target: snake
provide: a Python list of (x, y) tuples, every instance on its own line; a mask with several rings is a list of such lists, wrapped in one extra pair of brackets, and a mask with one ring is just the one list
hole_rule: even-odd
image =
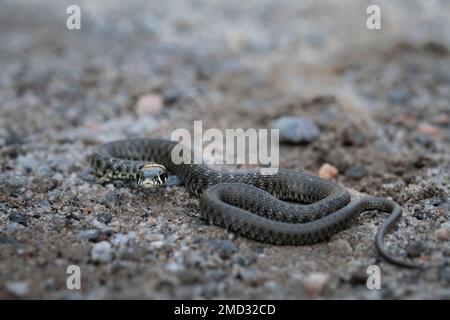
[(178, 142), (169, 140), (152, 138), (138, 138), (108, 142), (96, 147), (90, 157), (91, 165), (96, 175), (110, 179), (134, 180), (145, 190), (166, 184), (169, 173), (178, 176), (192, 195), (199, 198), (200, 218), (250, 239), (276, 245), (307, 245), (322, 242), (351, 225), (355, 218), (366, 211), (376, 210), (390, 214), (376, 233), (375, 246), (380, 256), (387, 261), (395, 265), (408, 268), (420, 268), (421, 265), (403, 260), (390, 254), (384, 245), (386, 233), (395, 226), (402, 216), (402, 209), (399, 204), (389, 199), (373, 196), (363, 196), (352, 199), (350, 193), (345, 188), (334, 182), (301, 171), (279, 168), (275, 173), (263, 174), (259, 171), (247, 171), (227, 172), (213, 169), (202, 163), (172, 161), (172, 154)]

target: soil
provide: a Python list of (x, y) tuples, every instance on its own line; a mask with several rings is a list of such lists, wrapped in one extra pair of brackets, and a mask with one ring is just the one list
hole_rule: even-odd
[[(450, 70), (449, 5), (439, 1), (380, 1), (383, 29), (367, 30), (365, 3), (318, 1), (174, 1), (143, 2), (65, 1), (0, 2), (0, 299), (29, 298), (68, 299), (144, 298), (157, 299), (208, 299), (231, 298), (262, 299), (441, 299), (450, 298)], [(305, 170), (316, 175), (326, 162), (338, 170), (336, 181), (356, 193), (387, 197), (399, 202), (405, 215), (385, 241), (392, 255), (438, 266), (424, 271), (403, 269), (381, 260), (374, 247), (374, 235), (388, 214), (371, 211), (361, 215), (356, 222), (324, 243), (307, 246), (276, 246), (250, 240), (199, 220), (198, 200), (188, 194), (183, 186), (173, 186), (149, 193), (138, 189), (135, 184), (101, 179), (92, 174), (87, 158), (96, 145), (117, 139), (143, 136), (168, 138), (176, 128), (192, 129), (194, 120), (203, 120), (203, 128), (270, 128), (272, 122), (285, 115), (312, 119), (321, 130), (316, 140), (306, 144), (281, 144), (280, 167)], [(76, 3), (81, 7), (81, 30), (66, 29), (66, 6)], [(381, 290), (369, 290), (366, 285), (368, 265), (378, 265), (382, 273)], [(79, 265), (81, 272), (81, 290), (69, 290), (66, 285), (69, 265)]]

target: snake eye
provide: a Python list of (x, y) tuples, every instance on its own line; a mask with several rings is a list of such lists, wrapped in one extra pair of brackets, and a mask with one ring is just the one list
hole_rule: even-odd
[(162, 185), (166, 182), (168, 175), (166, 168), (164, 166), (156, 164), (147, 164), (142, 167), (139, 171), (137, 176), (138, 178), (138, 185), (144, 188), (151, 188)]
[(168, 174), (166, 170), (165, 170), (161, 172), (160, 171), (159, 177), (163, 184), (164, 183), (165, 183), (168, 177)]

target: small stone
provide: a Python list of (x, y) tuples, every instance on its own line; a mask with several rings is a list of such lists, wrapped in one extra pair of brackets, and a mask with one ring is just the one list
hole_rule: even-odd
[(76, 237), (78, 241), (83, 240), (87, 240), (93, 242), (101, 242), (107, 239), (108, 239), (111, 234), (110, 230), (89, 229), (87, 230), (83, 230), (79, 232), (76, 236)]
[(10, 222), (6, 227), (5, 232), (8, 233), (12, 233), (18, 230), (23, 229), (23, 226), (20, 224), (16, 222)]
[(320, 131), (317, 125), (311, 119), (302, 117), (288, 116), (279, 118), (272, 123), (272, 128), (279, 129), (279, 136), (280, 142), (286, 142), (299, 144), (302, 143), (309, 143), (317, 139), (320, 135)]
[(177, 263), (173, 262), (170, 262), (165, 265), (164, 269), (170, 272), (177, 272), (183, 269), (183, 266)]
[(13, 213), (9, 215), (9, 220), (13, 222), (16, 222), (24, 226), (25, 226), (28, 224), (29, 220), (30, 219), (28, 215), (21, 213)]
[(425, 147), (431, 147), (433, 144), (433, 140), (426, 134), (422, 132), (414, 132), (413, 135), (414, 141), (421, 145)]
[(29, 172), (28, 173), (33, 171), (37, 168), (39, 163), (38, 162), (33, 156), (28, 154), (29, 155), (22, 156), (20, 156), (17, 158), (17, 162), (20, 166), (24, 168), (25, 172)]
[(434, 122), (440, 125), (448, 125), (450, 122), (450, 118), (447, 114), (443, 113), (441, 113), (437, 115), (434, 120), (436, 121)]
[(435, 231), (435, 234), (438, 239), (445, 240), (450, 240), (450, 222), (445, 222), (440, 225), (440, 228)]
[(442, 228), (444, 228), (448, 230), (449, 232), (450, 230), (450, 221), (448, 221), (443, 223), (439, 226)]
[(14, 295), (18, 297), (22, 297), (28, 294), (29, 290), (29, 286), (27, 282), (21, 281), (16, 281), (12, 282), (7, 282), (6, 285), (7, 290)]
[(323, 178), (324, 179), (333, 179), (337, 177), (338, 173), (338, 169), (335, 167), (327, 163), (324, 163), (319, 170), (319, 177)]
[(206, 240), (206, 243), (212, 247), (219, 255), (222, 259), (228, 259), (239, 250), (238, 248), (232, 241), (228, 240), (219, 240), (213, 239), (215, 240)]
[(179, 100), (181, 96), (181, 92), (178, 89), (174, 88), (168, 88), (168, 89), (164, 91), (164, 104), (167, 105), (171, 105), (175, 103)]
[(424, 211), (419, 211), (415, 213), (414, 212), (414, 217), (418, 220), (427, 220), (428, 216), (428, 213)]
[(34, 212), (40, 215), (44, 214), (48, 214), (52, 213), (52, 206), (48, 200), (44, 200), (37, 203), (37, 206)]
[(247, 267), (256, 262), (258, 258), (257, 254), (251, 254), (247, 256), (235, 255), (232, 260), (233, 264), (239, 265), (243, 267)]
[(305, 277), (303, 281), (303, 286), (306, 292), (309, 296), (313, 296), (313, 297), (321, 294), (324, 290), (329, 280), (329, 275), (325, 273), (315, 272), (317, 273), (312, 273)]
[(112, 248), (110, 243), (106, 241), (102, 241), (100, 242), (95, 244), (92, 249), (91, 252), (91, 257), (94, 262), (97, 262), (106, 263), (111, 261), (113, 256)]
[(7, 193), (14, 193), (16, 192), (23, 187), (25, 187), (27, 183), (27, 178), (18, 173), (12, 172), (9, 173), (5, 173), (0, 175), (0, 191), (2, 190)]
[(450, 231), (448, 229), (444, 228), (440, 228), (435, 231), (435, 235), (438, 239), (443, 240), (450, 240)]
[(355, 179), (360, 179), (365, 176), (366, 172), (366, 169), (364, 165), (362, 164), (357, 164), (350, 169), (349, 173), (350, 177), (354, 178)]
[(239, 276), (247, 283), (253, 286), (257, 286), (263, 283), (263, 279), (261, 271), (257, 268), (253, 266), (248, 268), (244, 268), (239, 271)]
[(157, 249), (161, 249), (166, 246), (166, 241), (160, 240), (155, 240), (157, 241), (153, 241), (150, 243), (150, 247), (151, 246)]
[(440, 129), (428, 123), (421, 122), (416, 128), (414, 132), (423, 133), (425, 134), (431, 138), (436, 138), (440, 136)]
[(136, 109), (136, 113), (141, 116), (153, 116), (161, 112), (162, 109), (164, 105), (164, 101), (162, 96), (157, 94), (147, 94), (140, 96), (137, 102), (135, 107)]
[(102, 214), (99, 215), (97, 219), (98, 221), (102, 223), (107, 224), (112, 221), (112, 220), (114, 216), (109, 212), (108, 213)]
[(388, 98), (391, 103), (398, 104), (404, 104), (408, 103), (412, 96), (410, 92), (406, 89), (403, 89), (399, 88), (401, 89), (396, 89), (389, 91), (388, 96)]
[(129, 232), (126, 234), (116, 234), (112, 240), (111, 242), (115, 245), (123, 245), (128, 243), (135, 239), (136, 235), (136, 233), (134, 232)]
[[(46, 165), (42, 165), (37, 172), (38, 175), (46, 176), (48, 177), (52, 177), (52, 175), (54, 179), (56, 179), (55, 176), (59, 176), (64, 177), (60, 174), (62, 173), (55, 173), (51, 168)], [(61, 181), (60, 179), (59, 181)]]
[(106, 202), (114, 206), (118, 202), (119, 196), (118, 192), (115, 190), (111, 190), (113, 191), (110, 191), (106, 194), (105, 199)]
[(438, 272), (439, 278), (442, 282), (449, 284), (450, 282), (450, 266), (445, 266), (445, 265), (441, 267), (440, 267)]

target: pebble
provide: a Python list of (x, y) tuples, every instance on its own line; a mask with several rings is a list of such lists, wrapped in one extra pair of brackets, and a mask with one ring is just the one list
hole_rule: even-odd
[(175, 262), (168, 262), (164, 267), (164, 269), (170, 272), (177, 272), (183, 270), (183, 266)]
[(321, 294), (324, 290), (329, 280), (329, 275), (326, 273), (316, 272), (308, 275), (304, 278), (303, 282), (303, 286), (305, 290), (308, 295), (313, 297)]
[(97, 218), (97, 220), (102, 223), (107, 225), (110, 221), (111, 222), (114, 216), (109, 212), (106, 212), (108, 213), (100, 214)]
[(105, 201), (109, 204), (113, 205), (113, 206), (117, 204), (119, 197), (119, 195), (117, 191), (116, 190), (112, 190), (108, 192), (105, 197)]
[(129, 232), (126, 234), (116, 234), (111, 241), (114, 245), (122, 245), (126, 244), (130, 242), (136, 238), (136, 233), (134, 232)]
[(12, 282), (7, 282), (6, 285), (7, 290), (14, 295), (18, 297), (22, 297), (28, 294), (29, 290), (29, 286), (27, 282), (21, 281), (16, 281)]
[(162, 96), (157, 94), (146, 94), (141, 96), (140, 96), (135, 106), (136, 112), (139, 116), (153, 116), (159, 113), (160, 113), (163, 108), (164, 104), (164, 100)]
[(167, 242), (162, 240), (155, 240), (157, 241), (153, 241), (150, 243), (150, 247), (151, 246), (157, 249), (161, 249), (166, 246)]
[(405, 89), (395, 89), (388, 92), (388, 98), (391, 103), (398, 104), (404, 104), (408, 103), (412, 96), (411, 95), (409, 91)]
[(337, 177), (338, 173), (338, 169), (335, 167), (327, 163), (324, 163), (319, 170), (319, 177), (323, 178), (324, 179), (333, 179)]
[(0, 175), (0, 190), (2, 190), (7, 193), (14, 193), (16, 192), (27, 185), (27, 178), (18, 173), (12, 172), (8, 172), (10, 173), (5, 173)]
[(219, 255), (222, 259), (227, 259), (231, 258), (234, 254), (238, 252), (239, 249), (236, 244), (229, 240), (220, 240), (215, 239), (211, 240), (206, 240), (205, 242), (215, 250)]
[(442, 228), (444, 228), (449, 231), (450, 231), (450, 221), (448, 221), (443, 223), (439, 226)]
[(357, 164), (351, 168), (348, 175), (354, 179), (360, 179), (364, 177), (366, 173), (366, 169), (364, 165), (362, 164)]
[(427, 220), (428, 216), (428, 213), (424, 211), (419, 211), (415, 213), (414, 212), (414, 217), (418, 220)]
[(450, 222), (445, 222), (440, 225), (440, 228), (435, 231), (435, 235), (438, 239), (443, 240), (450, 240)]
[(110, 243), (106, 241), (103, 241), (96, 243), (93, 247), (91, 251), (91, 257), (94, 262), (98, 262), (105, 263), (109, 262), (112, 260), (113, 254), (112, 248)]
[(435, 235), (438, 239), (443, 240), (450, 240), (450, 232), (446, 229), (442, 228), (435, 230)]
[(439, 273), (439, 279), (443, 282), (449, 284), (450, 282), (450, 266), (446, 265), (448, 266), (443, 266), (439, 268), (438, 275)]
[(263, 279), (261, 271), (257, 268), (253, 266), (246, 268), (242, 268), (238, 273), (240, 277), (243, 280), (247, 283), (253, 286), (257, 286), (263, 283)]
[(108, 238), (111, 234), (110, 230), (89, 229), (87, 230), (83, 230), (79, 232), (76, 236), (76, 237), (78, 241), (83, 240), (87, 240), (93, 242), (101, 242)]
[(428, 123), (421, 122), (416, 128), (414, 132), (423, 133), (430, 137), (431, 138), (435, 138), (439, 137), (440, 133), (440, 130), (436, 127)]
[(426, 134), (422, 132), (415, 132), (411, 135), (414, 139), (414, 141), (423, 146), (429, 148), (427, 147), (431, 147), (433, 144), (433, 140)]
[(33, 155), (28, 154), (24, 156), (20, 156), (17, 158), (17, 162), (20, 166), (24, 168), (25, 172), (27, 172), (28, 173), (36, 170), (38, 166), (38, 162), (33, 156)]
[(182, 95), (181, 91), (175, 88), (171, 87), (164, 91), (164, 104), (167, 105), (171, 105), (175, 103), (179, 100)]
[(18, 230), (23, 229), (23, 226), (20, 224), (16, 222), (11, 222), (6, 226), (5, 231), (7, 233), (12, 233)]
[(437, 124), (442, 125), (448, 125), (450, 122), (450, 118), (447, 114), (443, 113), (437, 114), (434, 120)]
[(309, 143), (317, 139), (320, 135), (320, 131), (318, 127), (314, 121), (308, 118), (291, 116), (287, 116), (279, 118), (272, 123), (272, 128), (279, 129), (279, 136), (280, 142), (286, 142), (299, 144), (302, 143)]
[(39, 215), (52, 213), (52, 207), (49, 201), (48, 200), (44, 200), (37, 203), (37, 207), (35, 209), (35, 213), (39, 214)]
[(29, 222), (30, 218), (28, 215), (21, 213), (13, 213), (9, 215), (9, 219), (10, 221), (18, 223), (24, 226), (26, 226)]

